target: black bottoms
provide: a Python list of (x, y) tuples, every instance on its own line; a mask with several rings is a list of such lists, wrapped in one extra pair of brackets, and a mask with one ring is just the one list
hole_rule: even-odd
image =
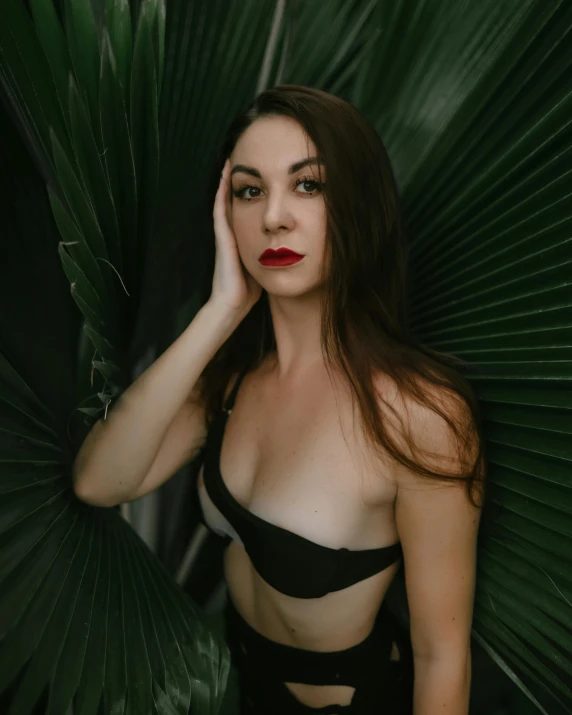
[[(251, 627), (237, 611), (228, 595), (225, 610), (226, 637), (239, 677), (240, 699), (240, 715), (371, 715), (399, 715), (404, 711), (399, 706), (399, 663), (390, 660), (391, 649), (395, 634), (390, 617), (382, 606), (370, 634), (360, 643), (342, 651), (318, 652), (281, 644), (267, 638)], [(316, 708), (301, 703), (285, 684), (287, 682), (320, 685), (348, 685), (356, 688), (349, 705), (332, 704)]]

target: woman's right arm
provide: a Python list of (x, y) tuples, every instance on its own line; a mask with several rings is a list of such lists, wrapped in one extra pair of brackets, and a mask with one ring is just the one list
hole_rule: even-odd
[(198, 400), (197, 383), (206, 366), (261, 296), (262, 288), (245, 269), (241, 262), (232, 225), (232, 209), (230, 185), (230, 160), (226, 159), (213, 210), (216, 253), (211, 296), (179, 338), (123, 393), (105, 420), (99, 420), (90, 431), (76, 457), (73, 467), (73, 489), (80, 499), (93, 505), (110, 506), (135, 499), (153, 490), (175, 473), (203, 445), (206, 430), (203, 407)]
[(136, 379), (122, 395), (104, 420), (99, 420), (90, 431), (76, 457), (73, 467), (73, 488), (76, 495), (85, 502), (99, 506), (111, 506), (138, 498), (158, 487), (196, 454), (206, 439), (204, 408), (198, 400), (198, 379), (218, 349), (235, 330), (242, 317), (208, 301), (176, 341)]

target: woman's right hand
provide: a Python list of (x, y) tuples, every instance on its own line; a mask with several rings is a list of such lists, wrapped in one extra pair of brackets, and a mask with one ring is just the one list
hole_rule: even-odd
[(231, 188), (230, 177), (230, 159), (226, 160), (222, 175), (216, 195), (213, 209), (216, 255), (211, 294), (209, 301), (234, 314), (238, 314), (241, 318), (246, 315), (261, 296), (262, 288), (246, 270), (243, 265), (240, 258), (235, 234), (230, 224), (230, 192)]

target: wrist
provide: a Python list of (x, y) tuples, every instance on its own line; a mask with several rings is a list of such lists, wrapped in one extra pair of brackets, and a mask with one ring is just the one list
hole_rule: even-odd
[(210, 299), (199, 309), (200, 313), (206, 315), (213, 326), (217, 326), (222, 331), (230, 335), (242, 321), (245, 316), (244, 312), (236, 310), (214, 300)]

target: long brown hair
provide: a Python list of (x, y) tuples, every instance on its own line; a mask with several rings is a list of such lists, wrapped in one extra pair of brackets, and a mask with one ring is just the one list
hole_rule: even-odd
[[(323, 265), (325, 284), (322, 301), (321, 342), (326, 361), (343, 369), (360, 410), (366, 433), (373, 444), (419, 475), (435, 479), (466, 481), (469, 499), (476, 505), (475, 492), (482, 494), (485, 462), (479, 404), (463, 372), (468, 365), (453, 355), (438, 352), (416, 341), (408, 328), (406, 305), (407, 247), (395, 178), (387, 152), (376, 130), (352, 104), (322, 90), (296, 85), (280, 85), (264, 91), (230, 124), (217, 159), (209, 189), (209, 204), (212, 208), (221, 170), (243, 132), (260, 117), (277, 115), (295, 119), (313, 141), (326, 169), (327, 181), (323, 188), (327, 214), (326, 258)], [(457, 441), (463, 472), (453, 474), (434, 471), (425, 463), (412, 458), (400, 447), (384, 424), (383, 409), (394, 410), (382, 398), (383, 410), (373, 384), (376, 372), (389, 376), (403, 393), (436, 412), (447, 422)], [(221, 408), (224, 390), (233, 374), (256, 368), (275, 345), (267, 292), (263, 290), (259, 300), (205, 368), (199, 382), (209, 424)], [(440, 405), (432, 386), (454, 398)], [(417, 451), (407, 436), (402, 434), (412, 455)], [(460, 405), (450, 417), (446, 405)]]

